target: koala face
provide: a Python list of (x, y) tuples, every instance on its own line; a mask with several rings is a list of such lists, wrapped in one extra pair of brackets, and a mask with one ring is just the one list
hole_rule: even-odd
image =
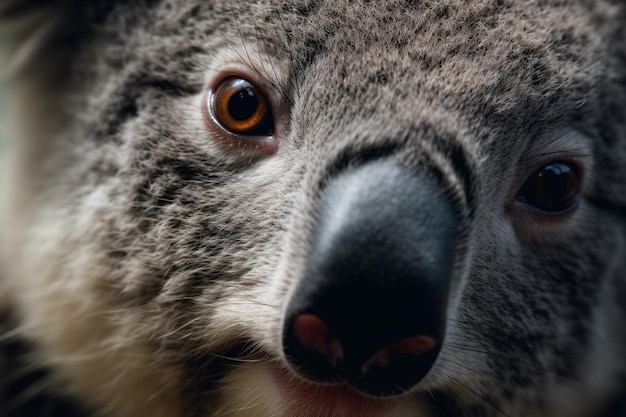
[(16, 327), (8, 333), (33, 345), (28, 365), (46, 367), (48, 392), (69, 398), (84, 410), (105, 416), (265, 417), (618, 416), (626, 379), (625, 332), (626, 204), (626, 7), (618, 1), (299, 1), (165, 1), (92, 2), (38, 6), (12, 2), (0, 14), (14, 25), (16, 56), (27, 57), (16, 76), (11, 98), (15, 142), (7, 151), (2, 221), (2, 284)]

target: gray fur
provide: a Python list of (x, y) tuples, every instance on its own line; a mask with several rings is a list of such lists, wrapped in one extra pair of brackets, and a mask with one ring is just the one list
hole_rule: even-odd
[[(50, 370), (46, 386), (99, 415), (113, 417), (139, 416), (366, 416), (314, 400), (295, 407), (273, 386), (271, 375), (286, 367), (280, 348), (282, 317), (290, 294), (304, 272), (322, 184), (338, 170), (358, 163), (364, 154), (383, 153), (410, 168), (436, 167), (449, 194), (461, 209), (465, 232), (455, 261), (446, 342), (432, 371), (410, 394), (386, 400), (385, 417), (420, 416), (623, 416), (614, 401), (626, 392), (626, 279), (626, 6), (619, 0), (494, 0), (370, 1), (326, 0), (74, 2), (48, 1), (38, 5), (11, 0), (0, 6), (1, 24), (14, 59), (8, 61), (13, 79), (10, 101), (13, 142), (7, 151), (0, 252), (4, 292), (18, 325), (3, 338), (19, 336), (35, 346), (29, 362)], [(223, 140), (205, 128), (200, 111), (202, 92), (211, 81), (232, 64), (242, 67), (266, 83), (284, 126), (277, 129), (278, 151), (270, 155)], [(552, 154), (568, 156), (586, 168), (582, 203), (570, 218), (552, 222), (510, 205), (521, 183)], [(304, 385), (287, 371), (282, 377)]]

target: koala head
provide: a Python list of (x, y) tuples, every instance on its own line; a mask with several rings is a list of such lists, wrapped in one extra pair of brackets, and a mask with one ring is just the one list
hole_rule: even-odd
[(33, 4), (15, 0), (0, 8), (14, 72), (9, 99), (12, 142), (6, 151), (1, 223), (2, 286), (16, 326), (9, 334), (33, 345), (27, 365), (47, 368), (46, 390), (69, 398), (87, 412), (102, 416), (235, 417), (444, 417), (532, 416), (617, 417), (626, 379), (626, 279), (626, 6), (619, 1), (395, 0), (376, 1), (318, 0), (74, 2), (50, 1)]

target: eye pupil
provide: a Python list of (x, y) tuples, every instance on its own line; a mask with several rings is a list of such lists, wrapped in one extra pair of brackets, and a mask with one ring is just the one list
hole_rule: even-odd
[(244, 121), (252, 117), (258, 109), (259, 103), (254, 91), (250, 88), (246, 88), (232, 95), (228, 103), (228, 112), (232, 118), (238, 121)]
[(518, 197), (519, 200), (538, 209), (546, 212), (555, 213), (563, 212), (573, 208), (578, 200), (579, 188), (579, 178), (577, 170), (570, 164), (565, 162), (556, 162), (545, 166), (536, 172), (531, 176), (520, 190)]

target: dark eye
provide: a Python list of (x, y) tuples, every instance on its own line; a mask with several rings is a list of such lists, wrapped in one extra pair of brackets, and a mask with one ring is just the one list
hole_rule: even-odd
[(216, 121), (225, 129), (233, 134), (255, 136), (270, 136), (273, 132), (273, 118), (268, 100), (261, 91), (246, 79), (232, 77), (224, 80), (219, 84), (214, 93), (210, 96), (208, 105)]
[(517, 200), (542, 211), (553, 214), (558, 214), (566, 212), (576, 207), (579, 199), (580, 185), (580, 175), (578, 170), (573, 164), (566, 162), (553, 162), (543, 167), (534, 173), (521, 188), (517, 196)]

